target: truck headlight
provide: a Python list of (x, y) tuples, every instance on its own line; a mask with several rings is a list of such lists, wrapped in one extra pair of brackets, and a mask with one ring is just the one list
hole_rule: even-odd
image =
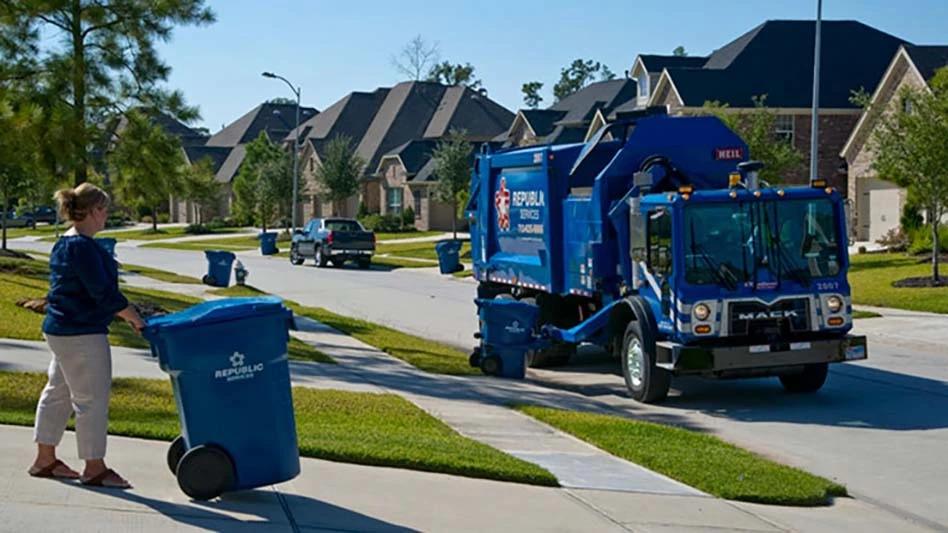
[(841, 299), (837, 296), (830, 296), (827, 300), (827, 305), (829, 309), (833, 313), (837, 313), (842, 307), (843, 303)]
[(698, 304), (694, 307), (693, 312), (695, 318), (702, 321), (707, 320), (710, 315), (710, 308), (705, 304)]

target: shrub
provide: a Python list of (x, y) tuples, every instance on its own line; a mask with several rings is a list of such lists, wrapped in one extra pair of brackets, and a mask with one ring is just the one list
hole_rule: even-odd
[(415, 221), (415, 213), (412, 207), (407, 207), (403, 213), (401, 221), (403, 226), (414, 227)]
[(881, 238), (876, 240), (876, 243), (892, 251), (904, 251), (907, 247), (909, 243), (908, 239), (900, 228), (892, 228), (886, 235)]
[[(919, 255), (931, 253), (933, 249), (933, 242), (931, 226), (928, 225), (917, 228), (912, 234), (911, 239), (911, 243), (908, 247), (908, 252), (912, 255)], [(939, 243), (940, 253), (948, 253), (948, 227), (942, 226), (939, 229)]]
[(210, 234), (214, 232), (214, 229), (209, 227), (209, 225), (199, 224), (191, 224), (186, 227), (184, 231), (187, 234), (199, 235)]
[(144, 223), (148, 224), (152, 224), (154, 221), (153, 217), (150, 215), (146, 215), (141, 217), (141, 222)]
[(170, 215), (166, 213), (159, 213), (158, 216), (158, 222), (163, 224), (165, 223), (169, 223), (170, 221)]
[(365, 202), (360, 202), (358, 208), (357, 219), (361, 220), (362, 219), (370, 215), (371, 213), (368, 208)]

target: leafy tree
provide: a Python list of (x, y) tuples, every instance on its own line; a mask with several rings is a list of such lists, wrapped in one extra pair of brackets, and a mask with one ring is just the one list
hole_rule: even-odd
[(532, 81), (523, 84), (521, 90), (524, 95), (523, 99), (525, 104), (530, 108), (534, 109), (538, 108), (543, 99), (539, 92), (542, 88), (544, 84), (538, 81)]
[(183, 175), (183, 184), (180, 197), (197, 205), (196, 216), (196, 222), (199, 224), (203, 223), (203, 210), (213, 206), (219, 201), (221, 193), (221, 185), (216, 181), (212, 161), (208, 158), (204, 158), (184, 168)]
[(183, 172), (185, 163), (179, 138), (168, 134), (147, 115), (139, 110), (133, 110), (125, 114), (128, 120), (113, 150), (107, 156), (108, 166), (112, 175), (116, 178), (115, 185), (122, 199), (129, 203), (139, 203), (148, 207), (152, 211), (153, 229), (156, 233), (160, 206), (165, 205), (174, 194), (183, 188)]
[(684, 47), (679, 45), (673, 51), (673, 55), (677, 57), (683, 57), (687, 56), (687, 54)]
[(260, 224), (265, 232), (272, 218), (281, 211), (281, 204), (287, 200), (285, 180), (291, 180), (291, 171), (287, 153), (276, 143), (271, 142), (266, 133), (261, 131), (257, 138), (246, 145), (246, 154), (234, 182), (235, 206), (238, 216), (250, 219)]
[(325, 201), (331, 202), (333, 215), (336, 215), (339, 204), (356, 194), (359, 188), (359, 181), (366, 163), (356, 152), (356, 148), (351, 138), (345, 135), (334, 136), (330, 141), (329, 141), (321, 158), (321, 164), (315, 172), (315, 180), (320, 190), (320, 197)]
[(405, 45), (398, 56), (392, 56), (390, 59), (396, 70), (410, 80), (422, 80), (424, 76), (431, 71), (431, 66), (436, 64), (439, 59), (439, 48), (437, 44), (428, 44), (421, 35), (417, 35)]
[(470, 63), (460, 64), (451, 64), (448, 60), (433, 66), (428, 75), (427, 81), (437, 82), (447, 85), (457, 85), (466, 86), (482, 94), (486, 94), (486, 90), (482, 85), (482, 81), (474, 76), (475, 69)]
[(269, 100), (268, 99), (268, 103), (275, 104), (292, 105), (296, 105), (296, 100), (291, 98), (283, 97), (276, 97)]
[(592, 60), (575, 59), (569, 66), (561, 69), (560, 80), (554, 85), (553, 90), (554, 96), (557, 102), (577, 92), (589, 84), (595, 81), (598, 75), (600, 81), (610, 80), (615, 78), (615, 74), (605, 65)]
[[(27, 79), (50, 96), (61, 97), (57, 105), (66, 107), (68, 112), (57, 117), (62, 121), (55, 144), (66, 152), (56, 155), (76, 185), (86, 181), (91, 167), (90, 149), (98, 144), (105, 131), (101, 126), (107, 117), (122, 114), (134, 102), (164, 110), (186, 123), (198, 117), (197, 109), (186, 106), (181, 92), (169, 92), (161, 87), (171, 70), (157, 55), (154, 44), (169, 38), (175, 26), (210, 24), (215, 16), (202, 0), (165, 0), (150, 2), (135, 0), (35, 0), (28, 2), (4, 2), (0, 12), (0, 54), (9, 58), (6, 64), (14, 64), (21, 79)], [(47, 44), (57, 41), (63, 46), (57, 47)]]
[[(0, 217), (11, 208), (11, 200), (28, 188), (31, 181), (37, 178), (38, 164), (34, 148), (37, 137), (40, 112), (36, 106), (26, 102), (15, 100), (12, 96), (0, 94), (0, 201)], [(2, 250), (7, 250), (7, 218), (3, 216), (2, 227)]]
[(432, 154), (435, 165), (435, 173), (438, 179), (433, 192), (438, 201), (451, 204), (453, 208), (452, 227), (455, 240), (457, 238), (457, 221), (460, 217), (460, 210), (466, 202), (464, 195), (468, 192), (471, 183), (472, 163), (471, 155), (473, 148), (470, 142), (465, 139), (466, 131), (452, 129), (448, 136), (439, 141)]
[(916, 89), (907, 87), (900, 91), (900, 104), (897, 109), (875, 109), (869, 105), (870, 119), (875, 122), (869, 145), (874, 156), (872, 167), (879, 176), (909, 190), (910, 195), (924, 208), (932, 233), (933, 250), (932, 259), (932, 283), (937, 285), (941, 283), (939, 271), (939, 225), (942, 217), (948, 213), (948, 146), (945, 142), (948, 137), (948, 66), (937, 71), (928, 88)]
[(749, 158), (763, 162), (766, 166), (760, 173), (761, 179), (773, 184), (785, 182), (784, 175), (801, 167), (803, 155), (790, 144), (776, 135), (776, 113), (766, 107), (766, 96), (753, 97), (754, 107), (751, 111), (741, 112), (728, 112), (729, 105), (716, 102), (706, 102), (703, 108), (703, 112), (717, 117), (740, 136), (747, 143), (749, 150)]

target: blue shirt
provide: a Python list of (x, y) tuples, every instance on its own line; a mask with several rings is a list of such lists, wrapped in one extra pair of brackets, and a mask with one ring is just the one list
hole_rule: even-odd
[(119, 290), (117, 264), (113, 257), (91, 237), (80, 235), (68, 235), (60, 238), (54, 246), (50, 255), (50, 288), (47, 297), (47, 311), (42, 328), (43, 332), (52, 335), (68, 336), (91, 334), (105, 334), (116, 313), (126, 308), (130, 304)]

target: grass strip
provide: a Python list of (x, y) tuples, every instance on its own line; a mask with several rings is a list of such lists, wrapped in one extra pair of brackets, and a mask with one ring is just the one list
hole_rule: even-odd
[[(436, 261), (439, 259), (435, 248), (436, 242), (418, 242), (416, 243), (391, 243), (393, 244), (379, 243), (377, 246), (377, 254), (387, 254), (399, 257), (406, 257)], [(469, 242), (463, 242), (458, 255), (462, 258), (470, 258), (471, 247)]]
[[(293, 310), (295, 314), (320, 322), (427, 372), (451, 375), (481, 375), (480, 370), (469, 365), (469, 355), (449, 347), (383, 326), (359, 319), (343, 316), (321, 308), (304, 306), (292, 301), (284, 300), (285, 304)], [(212, 294), (234, 297), (249, 296), (259, 296), (269, 294), (251, 286), (233, 286), (227, 288), (207, 291)]]
[(234, 237), (215, 239), (206, 239), (183, 242), (152, 242), (141, 245), (141, 248), (157, 248), (196, 251), (212, 250), (239, 251), (258, 249), (261, 244), (255, 235), (248, 235), (246, 236)]
[(411, 231), (413, 232), (377, 233), (375, 234), (378, 242), (397, 240), (411, 239), (431, 237), (442, 235), (445, 232), (435, 231)]
[[(397, 395), (311, 389), (294, 387), (293, 393), (299, 445), (302, 456), (349, 463), (400, 468), (546, 486), (558, 486), (557, 479), (547, 470), (460, 435), (445, 424)], [(117, 378), (113, 380), (108, 433), (115, 435), (169, 441), (181, 432), (170, 381), (138, 378)], [(0, 372), (0, 423), (29, 426), (33, 424), (36, 402), (46, 381), (46, 374)]]
[(853, 310), (853, 319), (875, 318), (883, 316), (878, 313), (870, 311), (858, 310)]
[(885, 254), (859, 254), (851, 257), (851, 267), (848, 276), (852, 289), (852, 300), (854, 304), (935, 313), (948, 313), (948, 287), (897, 288), (892, 286), (893, 282), (906, 278), (931, 276), (931, 262), (919, 262), (919, 258), (893, 253)]
[(128, 264), (122, 264), (119, 271), (143, 276), (170, 283), (187, 284), (201, 284), (201, 280), (196, 278), (158, 269), (143, 266)]
[(831, 497), (848, 495), (845, 487), (825, 479), (788, 466), (776, 463), (710, 435), (664, 425), (599, 414), (575, 412), (534, 406), (516, 405), (516, 409), (541, 421), (590, 443), (609, 453), (640, 465), (712, 495), (726, 499), (767, 504), (795, 506), (816, 506), (829, 504)]

